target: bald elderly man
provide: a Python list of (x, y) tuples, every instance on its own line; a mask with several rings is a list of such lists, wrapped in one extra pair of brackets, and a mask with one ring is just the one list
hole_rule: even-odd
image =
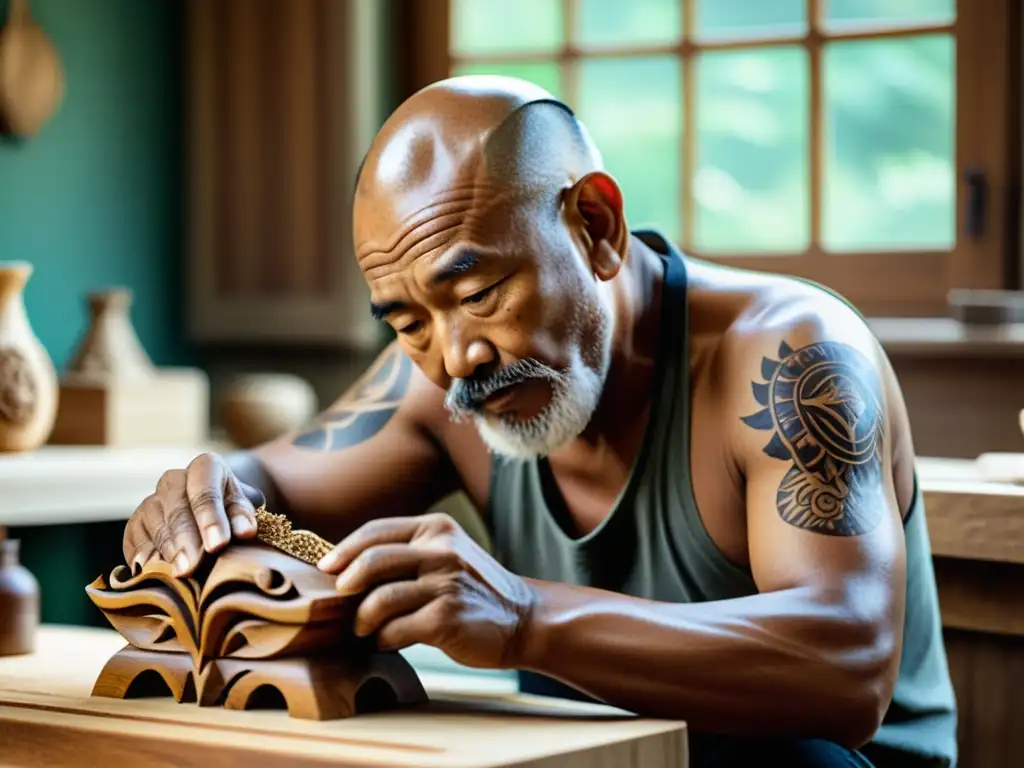
[[(656, 231), (630, 231), (620, 190), (579, 120), (549, 94), (517, 79), (472, 77), (444, 80), (413, 95), (386, 121), (363, 162), (354, 196), (354, 248), (377, 317), (397, 334), (368, 372), (312, 425), (246, 453), (198, 456), (187, 468), (169, 470), (125, 527), (124, 554), (130, 564), (161, 557), (187, 575), (204, 554), (254, 534), (254, 504), (261, 501), (339, 543), (319, 566), (337, 577), (337, 589), (359, 601), (354, 630), (389, 650), (424, 643), (471, 667), (517, 670), (525, 690), (594, 699), (641, 714), (686, 719), (691, 730), (693, 765), (944, 766), (955, 764), (955, 706), (941, 635), (934, 575), (906, 408), (892, 369), (860, 316), (837, 296), (792, 278), (732, 270), (685, 256)], [(494, 545), (489, 554), (447, 515), (425, 514), (436, 501), (460, 490), (480, 509)]]

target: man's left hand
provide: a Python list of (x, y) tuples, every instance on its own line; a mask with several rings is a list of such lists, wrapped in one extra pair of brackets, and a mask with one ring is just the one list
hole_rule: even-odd
[(317, 564), (324, 572), (338, 574), (337, 589), (341, 594), (364, 595), (355, 615), (354, 632), (361, 637), (376, 634), (380, 649), (396, 650), (420, 643), (436, 647), (460, 664), (484, 668), (506, 668), (513, 664), (536, 597), (533, 589), (521, 578), (506, 570), (477, 544), (451, 517), (443, 514), (430, 514), (416, 517), (388, 518), (371, 521), (344, 539)]

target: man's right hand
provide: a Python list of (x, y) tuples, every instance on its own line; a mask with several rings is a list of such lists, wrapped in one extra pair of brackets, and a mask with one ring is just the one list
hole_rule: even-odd
[(233, 535), (241, 539), (251, 539), (256, 533), (255, 509), (251, 499), (259, 499), (262, 493), (237, 479), (224, 459), (215, 454), (204, 453), (195, 458), (186, 469), (169, 470), (162, 475), (153, 494), (146, 498), (133, 513), (126, 526), (123, 542), (125, 561), (135, 570), (155, 558), (172, 564), (175, 576), (189, 576), (201, 560), (203, 552), (213, 553), (225, 546)]

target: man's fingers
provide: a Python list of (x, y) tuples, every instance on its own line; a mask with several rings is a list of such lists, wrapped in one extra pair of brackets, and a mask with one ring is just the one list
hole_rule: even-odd
[(408, 542), (413, 538), (420, 526), (420, 517), (399, 517), (374, 520), (362, 526), (344, 539), (319, 561), (318, 568), (329, 573), (339, 573), (348, 566), (363, 551), (373, 546), (384, 544)]
[(414, 612), (431, 601), (438, 593), (441, 588), (437, 577), (428, 576), (411, 581), (397, 581), (381, 585), (372, 591), (359, 605), (354, 620), (354, 631), (357, 636), (365, 637), (372, 634), (385, 624), (401, 616)]
[(438, 548), (422, 548), (403, 543), (377, 544), (362, 551), (341, 573), (336, 582), (336, 587), (340, 594), (357, 594), (380, 582), (413, 577), (432, 571), (447, 570), (458, 567), (457, 555), (450, 550)]
[(222, 463), (214, 457), (204, 453), (192, 461), (187, 469), (185, 487), (183, 491), (199, 529), (203, 544), (207, 552), (215, 552), (227, 544), (231, 537), (231, 531), (224, 503), (224, 495), (226, 476)]
[(164, 519), (163, 515), (147, 514), (142, 518), (147, 538), (164, 562), (173, 563), (174, 559), (178, 552), (178, 547), (175, 546), (171, 532)]
[(420, 643), (436, 647), (440, 647), (448, 630), (445, 626), (448, 614), (443, 599), (436, 599), (411, 613), (401, 616), (385, 624), (377, 634), (377, 645), (382, 651), (397, 651)]
[(226, 511), (233, 534), (240, 539), (250, 539), (256, 534), (256, 519), (254, 506), (243, 491), (239, 482), (234, 476), (228, 476), (224, 498), (224, 503)]
[(155, 547), (150, 540), (139, 518), (133, 518), (126, 526), (123, 541), (123, 551), (125, 562), (134, 573), (156, 552)]
[(133, 566), (139, 544), (137, 540), (136, 530), (140, 524), (138, 518), (141, 514), (140, 510), (142, 505), (140, 506), (129, 520), (125, 527), (122, 542), (122, 552), (126, 564)]
[(154, 545), (149, 542), (140, 546), (135, 550), (135, 554), (130, 562), (133, 574), (140, 569), (155, 556), (159, 554)]
[(179, 576), (190, 575), (201, 559), (203, 545), (195, 517), (187, 500), (180, 496), (178, 501), (174, 507), (165, 507), (164, 525), (169, 532), (176, 552), (173, 557), (174, 575)]

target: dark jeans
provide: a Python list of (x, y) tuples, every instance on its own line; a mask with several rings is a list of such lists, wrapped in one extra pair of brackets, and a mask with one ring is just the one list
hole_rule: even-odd
[(948, 761), (944, 759), (932, 759), (885, 747), (875, 743), (867, 744), (856, 752), (825, 740), (744, 739), (740, 738), (690, 733), (689, 738), (691, 768), (719, 768), (773, 766), (777, 765), (798, 768), (948, 768)]
[[(691, 733), (688, 737), (690, 748), (690, 761), (692, 768), (757, 768), (761, 766), (785, 766), (789, 768), (945, 768), (947, 761), (930, 760), (889, 749), (876, 744), (869, 744), (859, 751), (852, 751), (826, 740), (797, 740), (745, 739), (726, 736)], [(521, 692), (585, 701), (594, 701), (589, 697), (568, 686), (547, 677), (520, 671), (519, 685)]]
[(694, 768), (755, 768), (762, 766), (785, 766), (789, 768), (876, 768), (863, 755), (828, 741), (815, 739), (799, 740), (747, 739), (699, 734), (691, 734), (689, 739), (690, 749), (690, 765)]

